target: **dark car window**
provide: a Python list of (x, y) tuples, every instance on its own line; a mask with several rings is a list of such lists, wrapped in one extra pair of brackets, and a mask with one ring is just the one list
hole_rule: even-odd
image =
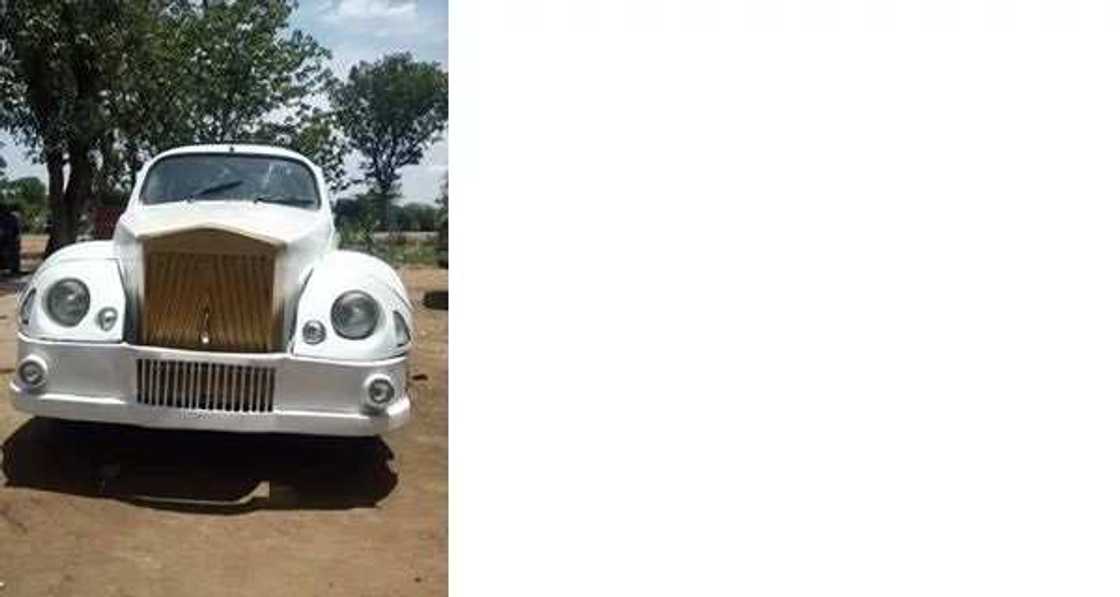
[(310, 169), (298, 161), (279, 157), (217, 154), (175, 155), (161, 159), (149, 169), (140, 197), (144, 204), (157, 204), (181, 201), (231, 200), (252, 202), (256, 201), (310, 208), (319, 207), (319, 196), (314, 177)]

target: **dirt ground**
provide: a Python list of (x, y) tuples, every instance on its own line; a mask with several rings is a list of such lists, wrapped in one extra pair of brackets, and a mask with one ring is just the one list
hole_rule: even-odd
[(402, 271), (416, 311), (417, 336), (412, 358), (413, 419), (407, 426), (382, 438), (348, 439), (150, 430), (131, 427), (57, 422), (15, 413), (7, 399), (7, 387), (14, 363), (16, 283), (0, 283), (0, 512), (0, 596), (201, 595), (441, 595), (447, 593), (447, 311), (424, 307), (423, 294), (448, 288), (446, 270), (423, 268)]

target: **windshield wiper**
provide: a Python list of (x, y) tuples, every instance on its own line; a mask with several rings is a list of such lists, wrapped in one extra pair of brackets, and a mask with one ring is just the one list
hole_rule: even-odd
[(265, 194), (254, 197), (254, 203), (260, 202), (281, 204), (288, 205), (310, 205), (314, 203), (314, 200), (309, 199), (302, 197), (283, 195)]
[(190, 200), (221, 191), (230, 189), (243, 184), (243, 180), (237, 179), (239, 180), (228, 181), (199, 189), (187, 195), (186, 200)]

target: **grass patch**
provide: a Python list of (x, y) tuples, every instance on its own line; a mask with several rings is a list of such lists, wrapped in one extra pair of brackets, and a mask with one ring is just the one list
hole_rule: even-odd
[(375, 242), (372, 247), (360, 242), (350, 242), (345, 238), (340, 248), (367, 253), (381, 259), (394, 267), (398, 267), (406, 265), (437, 266), (438, 248), (438, 243), (436, 239), (409, 239), (402, 236), (393, 236)]
[(394, 266), (412, 265), (437, 266), (437, 251), (435, 242), (396, 244), (382, 244), (375, 248), (375, 256)]

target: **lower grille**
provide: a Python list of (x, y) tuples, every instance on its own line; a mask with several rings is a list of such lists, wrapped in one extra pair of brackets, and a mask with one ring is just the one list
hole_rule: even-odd
[(137, 359), (137, 399), (140, 404), (173, 408), (216, 411), (254, 413), (272, 412), (275, 383), (275, 370), (271, 368), (199, 362)]

